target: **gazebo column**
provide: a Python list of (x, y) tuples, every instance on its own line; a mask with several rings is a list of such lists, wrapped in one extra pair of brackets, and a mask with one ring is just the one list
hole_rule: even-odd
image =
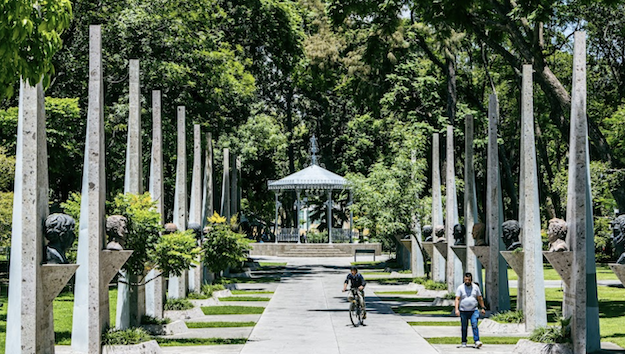
[(298, 189), (296, 189), (296, 195), (297, 199), (296, 204), (296, 223), (295, 227), (297, 240), (297, 243), (301, 243), (301, 241), (299, 233), (300, 211), (300, 207), (301, 203), (300, 201), (301, 191)]
[(353, 193), (350, 189), (349, 194), (349, 200), (348, 204), (350, 213), (349, 235), (349, 242), (352, 243), (353, 243), (353, 211), (352, 207), (353, 203)]
[(279, 205), (279, 194), (277, 191), (275, 194), (275, 216), (274, 231), (275, 243), (278, 243), (278, 223)]
[(332, 244), (332, 191), (330, 188), (327, 193), (328, 200), (327, 201), (327, 222), (328, 230), (329, 244)]

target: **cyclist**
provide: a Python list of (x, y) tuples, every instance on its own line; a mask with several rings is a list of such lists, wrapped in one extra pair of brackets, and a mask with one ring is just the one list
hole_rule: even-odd
[[(366, 319), (366, 308), (365, 301), (364, 290), (366, 283), (362, 275), (358, 271), (357, 267), (353, 266), (352, 265), (350, 274), (348, 274), (346, 279), (344, 283), (343, 292), (347, 290), (348, 283), (351, 283), (351, 288), (357, 288), (358, 290), (359, 298), (362, 310), (363, 310), (363, 319)], [(349, 296), (348, 294), (348, 299), (351, 301), (349, 298), (351, 296), (351, 292)]]

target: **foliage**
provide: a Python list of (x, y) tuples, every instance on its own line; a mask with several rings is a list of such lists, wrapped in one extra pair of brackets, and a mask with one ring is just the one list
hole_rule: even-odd
[(262, 314), (264, 311), (264, 307), (258, 306), (236, 306), (225, 305), (221, 306), (216, 306), (202, 307), (201, 309), (205, 315), (219, 315), (242, 314)]
[(102, 338), (102, 344), (106, 346), (113, 345), (133, 345), (148, 341), (152, 339), (150, 335), (144, 330), (140, 328), (131, 328), (123, 330), (113, 329), (109, 329), (103, 333)]
[(0, 192), (7, 192), (12, 191), (13, 183), (15, 175), (15, 157), (7, 155), (7, 148), (3, 146), (0, 146)]
[(572, 339), (571, 338), (571, 328), (570, 326), (571, 318), (565, 318), (558, 314), (558, 318), (557, 322), (555, 326), (540, 327), (532, 331), (530, 335), (529, 339), (535, 342), (552, 344), (559, 343), (570, 343)]
[(517, 310), (519, 311), (506, 311), (499, 313), (493, 314), (490, 318), (491, 320), (502, 323), (523, 323), (525, 320), (524, 314), (522, 310)]
[(29, 0), (27, 1), (5, 1), (0, 4), (0, 9), (3, 19), (0, 23), (0, 60), (3, 64), (0, 70), (0, 98), (13, 95), (15, 83), (22, 77), (34, 86), (43, 78), (44, 86), (49, 85), (54, 69), (51, 64), (52, 57), (61, 47), (61, 33), (68, 28), (72, 14), (71, 0), (55, 0), (43, 1)]
[(328, 241), (328, 234), (327, 230), (320, 232), (319, 230), (315, 229), (310, 229), (306, 234), (306, 242), (309, 243), (327, 243)]
[(174, 299), (168, 298), (164, 306), (165, 311), (180, 311), (192, 309), (194, 307), (193, 305), (189, 300), (185, 299)]
[(195, 260), (200, 251), (193, 230), (187, 230), (182, 232), (180, 230), (170, 234), (164, 234), (158, 239), (151, 254), (151, 258), (158, 269), (162, 272), (164, 276), (180, 276), (184, 270), (188, 269)]
[(430, 290), (445, 290), (447, 289), (447, 285), (445, 283), (441, 282), (436, 282), (432, 280), (427, 280), (424, 284), (425, 289)]
[(224, 285), (220, 284), (215, 284), (213, 285), (209, 284), (206, 284), (202, 285), (201, 290), (203, 294), (209, 297), (212, 297), (213, 293), (213, 292), (218, 291), (224, 290), (226, 289)]
[(456, 298), (455, 293), (450, 292), (448, 293), (444, 296), (444, 299), (451, 300), (455, 299)]
[[(146, 268), (146, 264), (150, 264), (154, 259), (153, 255), (155, 251), (155, 247), (159, 241), (159, 233), (162, 229), (160, 215), (156, 209), (156, 205), (149, 193), (138, 195), (128, 193), (118, 195), (113, 201), (109, 215), (121, 215), (126, 217), (128, 233), (123, 245), (125, 249), (133, 250), (132, 255), (124, 265), (124, 269), (131, 274), (142, 274)], [(154, 264), (159, 266), (163, 264)]]
[(205, 265), (212, 273), (219, 274), (229, 267), (233, 267), (238, 265), (247, 259), (247, 251), (250, 249), (249, 242), (244, 235), (232, 231), (231, 227), (225, 223), (211, 223), (208, 227), (208, 232), (202, 244), (202, 257)]
[[(59, 98), (45, 97), (46, 125), (46, 136), (48, 156), (49, 181), (52, 198), (54, 202), (62, 201), (67, 199), (71, 191), (80, 190), (82, 180), (85, 125), (85, 121), (81, 116), (81, 112), (78, 105), (78, 98)], [(0, 110), (0, 159), (0, 166), (1, 172), (11, 172), (5, 169), (1, 156), (8, 151), (15, 152), (17, 140), (16, 135), (18, 120), (18, 107), (12, 107), (5, 110)], [(5, 178), (13, 179), (13, 173), (9, 176), (1, 174), (0, 181), (0, 191), (3, 187)]]
[(4, 247), (9, 245), (11, 237), (12, 229), (12, 224), (13, 202), (14, 197), (13, 192), (4, 192), (0, 191), (0, 246)]
[(186, 322), (187, 328), (221, 328), (242, 327), (254, 327), (256, 323), (254, 322), (220, 322), (214, 321), (216, 322)]
[(146, 325), (163, 325), (168, 324), (172, 321), (170, 320), (172, 319), (166, 318), (159, 319), (151, 316), (143, 315), (141, 319), (141, 324)]

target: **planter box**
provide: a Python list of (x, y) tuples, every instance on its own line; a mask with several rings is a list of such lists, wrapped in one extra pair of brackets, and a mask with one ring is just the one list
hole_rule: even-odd
[(445, 299), (440, 297), (436, 297), (433, 302), (432, 305), (433, 306), (454, 306), (455, 304), (455, 299)]
[(489, 333), (498, 334), (506, 334), (504, 333), (513, 334), (511, 333), (518, 334), (525, 334), (525, 323), (516, 324), (518, 323), (500, 323), (489, 319), (485, 319), (480, 322), (479, 329)]
[(135, 345), (119, 346), (102, 346), (102, 354), (162, 354), (162, 350), (156, 341), (153, 340)]
[(539, 343), (535, 342), (525, 339), (521, 339), (517, 344), (513, 350), (512, 354), (573, 354), (572, 346), (569, 344), (551, 344)]

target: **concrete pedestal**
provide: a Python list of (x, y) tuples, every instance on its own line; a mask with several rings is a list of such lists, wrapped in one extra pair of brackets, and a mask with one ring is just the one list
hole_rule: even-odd
[(463, 266), (463, 270), (465, 268), (467, 257), (467, 246), (463, 245), (459, 246), (451, 246), (451, 249), (456, 256), (461, 262)]
[(448, 243), (446, 242), (438, 242), (434, 243), (434, 245), (435, 248), (442, 257), (442, 258), (446, 260), (448, 256)]
[(523, 310), (525, 306), (524, 271), (524, 252), (500, 251), (501, 255), (503, 256), (506, 261), (515, 272), (517, 274), (518, 280), (517, 282), (518, 286), (517, 305), (516, 310)]
[(559, 252), (552, 252), (544, 251), (543, 254), (548, 261), (553, 267), (560, 276), (565, 284), (565, 285), (570, 286), (570, 282), (572, 269), (573, 258), (573, 254), (571, 251)]
[(470, 248), (484, 268), (488, 267), (490, 258), (490, 253), (489, 246), (471, 246)]
[(425, 250), (425, 251), (429, 256), (431, 259), (434, 255), (434, 244), (431, 242), (422, 242), (423, 249)]
[(610, 263), (609, 265), (612, 270), (617, 276), (623, 285), (625, 285), (625, 265), (621, 264)]

